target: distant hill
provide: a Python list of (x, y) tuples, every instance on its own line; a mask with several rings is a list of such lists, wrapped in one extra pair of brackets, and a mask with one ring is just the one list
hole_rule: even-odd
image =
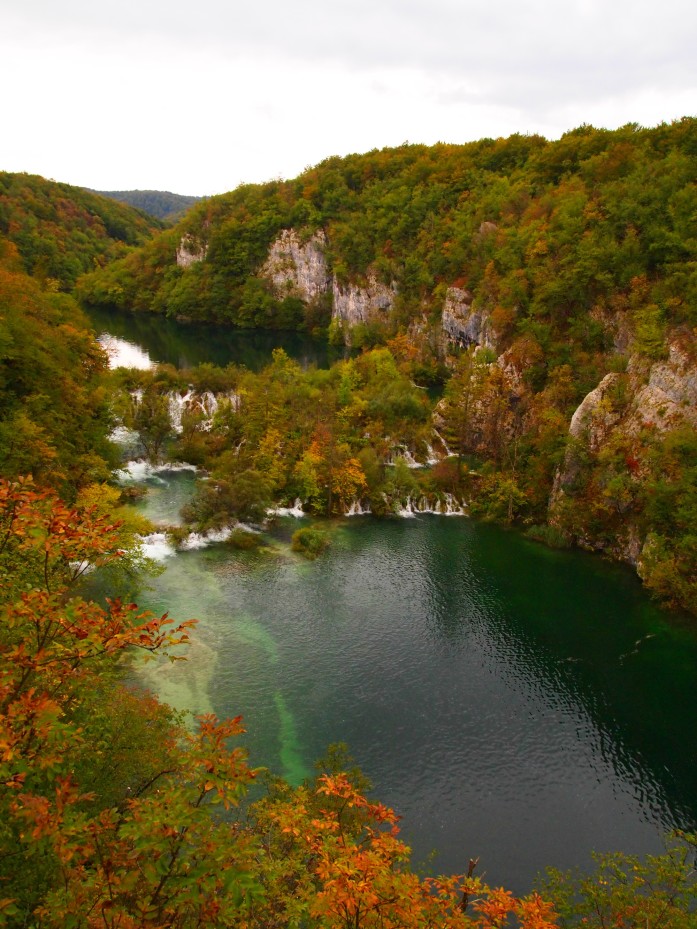
[(80, 275), (124, 254), (132, 247), (142, 245), (164, 227), (162, 222), (142, 212), (79, 187), (53, 181), (32, 174), (0, 172), (0, 236), (4, 235), (15, 245), (27, 273), (41, 280), (52, 279), (64, 290), (70, 290)]
[(202, 199), (201, 197), (181, 195), (165, 191), (143, 190), (133, 190), (129, 191), (93, 191), (105, 197), (118, 201), (139, 209), (154, 217), (167, 222), (176, 220), (193, 205)]

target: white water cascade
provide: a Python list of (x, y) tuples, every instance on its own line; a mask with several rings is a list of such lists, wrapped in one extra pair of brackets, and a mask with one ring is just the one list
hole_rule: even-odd
[(267, 515), (270, 516), (302, 518), (308, 515), (304, 512), (300, 498), (296, 498), (292, 507), (274, 507), (267, 510)]
[(417, 498), (408, 497), (406, 501), (397, 511), (397, 515), (404, 518), (413, 518), (421, 514), (429, 514), (445, 516), (468, 516), (466, 504), (457, 500), (451, 493), (446, 493), (441, 497), (434, 500), (424, 496)]
[(218, 395), (210, 391), (197, 392), (192, 387), (185, 392), (170, 391), (167, 395), (170, 419), (174, 431), (181, 433), (183, 429), (182, 421), (184, 413), (197, 413), (203, 416), (201, 428), (207, 431), (212, 427), (213, 420), (220, 407), (220, 400), (228, 401), (235, 412), (239, 409), (240, 397), (233, 391)]
[(411, 450), (404, 444), (396, 444), (392, 448), (385, 461), (386, 466), (394, 466), (400, 460), (404, 461), (409, 469), (414, 469), (422, 468), (423, 464), (416, 460)]
[(354, 499), (349, 505), (344, 514), (347, 517), (370, 515), (372, 512), (370, 505), (358, 499)]

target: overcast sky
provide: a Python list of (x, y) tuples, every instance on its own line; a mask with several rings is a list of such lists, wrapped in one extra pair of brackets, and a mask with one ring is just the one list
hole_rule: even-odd
[(697, 113), (697, 3), (690, 0), (374, 0), (83, 0), (0, 0), (0, 169), (26, 172), (97, 189), (161, 189), (187, 194), (217, 194), (243, 183), (292, 176), (327, 157), (412, 142), (461, 142), (535, 131), (552, 139), (582, 123), (613, 128), (633, 121), (647, 126)]

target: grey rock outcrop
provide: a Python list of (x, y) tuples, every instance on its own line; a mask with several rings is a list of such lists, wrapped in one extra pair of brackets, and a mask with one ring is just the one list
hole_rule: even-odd
[(297, 296), (308, 304), (331, 292), (332, 302), (332, 318), (347, 328), (346, 339), (351, 339), (348, 330), (355, 325), (377, 320), (385, 320), (393, 304), (396, 292), (396, 285), (388, 286), (378, 281), (374, 275), (368, 274), (364, 284), (350, 283), (346, 285), (340, 284), (335, 275), (330, 274), (325, 255), (326, 235), (320, 230), (304, 242), (294, 229), (285, 229), (270, 247), (267, 259), (259, 274), (269, 281), (278, 297)]
[[(624, 431), (630, 435), (637, 435), (642, 428), (652, 428), (659, 432), (663, 432), (680, 425), (689, 424), (697, 428), (697, 368), (683, 349), (675, 342), (669, 345), (669, 358), (664, 362), (654, 363), (649, 370), (647, 382), (636, 390), (623, 426)], [(630, 364), (630, 375), (635, 367)]]
[(583, 400), (572, 416), (569, 428), (569, 436), (571, 440), (566, 450), (563, 465), (556, 473), (552, 492), (549, 503), (549, 509), (552, 513), (566, 490), (577, 480), (579, 472), (579, 446), (583, 445), (596, 452), (609, 432), (619, 420), (619, 414), (615, 411), (609, 395), (621, 376), (616, 373), (609, 373), (602, 380)]
[(309, 304), (330, 290), (332, 282), (331, 276), (328, 272), (324, 250), (326, 245), (326, 238), (324, 232), (320, 230), (307, 240), (302, 242), (295, 229), (285, 229), (270, 247), (268, 257), (261, 271), (262, 276), (270, 281), (278, 297), (297, 296)]
[(204, 260), (207, 252), (207, 245), (201, 242), (194, 236), (187, 233), (182, 236), (180, 243), (176, 250), (176, 262), (179, 267), (186, 268), (193, 264)]
[(569, 435), (574, 439), (581, 440), (586, 434), (588, 444), (591, 450), (597, 450), (608, 429), (617, 422), (619, 417), (613, 410), (607, 399), (609, 393), (618, 381), (620, 376), (616, 373), (608, 373), (593, 391), (587, 395), (573, 414), (569, 428)]
[(449, 287), (446, 293), (442, 316), (442, 326), (445, 337), (450, 341), (463, 346), (475, 345), (494, 349), (495, 345), (492, 328), (488, 314), (484, 310), (477, 308), (473, 301), (473, 295), (467, 290), (456, 287)]
[(368, 275), (365, 286), (351, 284), (343, 288), (334, 277), (333, 284), (333, 305), (332, 318), (338, 320), (342, 323), (351, 326), (376, 320), (386, 320), (395, 298), (396, 292), (396, 285), (388, 286), (380, 282), (373, 275)]

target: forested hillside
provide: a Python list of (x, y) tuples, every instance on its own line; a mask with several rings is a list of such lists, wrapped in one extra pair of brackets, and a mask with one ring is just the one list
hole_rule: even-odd
[(88, 324), (73, 298), (52, 287), (46, 289), (40, 282), (24, 273), (21, 259), (14, 244), (0, 237), (0, 475), (8, 479), (32, 473), (38, 482), (59, 490), (65, 499), (73, 500), (82, 486), (108, 479), (115, 462), (113, 449), (107, 439), (112, 421), (107, 393), (102, 378), (107, 366), (107, 358), (89, 330)]
[[(650, 586), (669, 601), (697, 611), (697, 385), (695, 331), (697, 320), (697, 119), (686, 118), (651, 130), (631, 125), (612, 132), (583, 126), (554, 142), (520, 136), (459, 146), (407, 146), (328, 160), (292, 181), (246, 186), (195, 207), (180, 224), (128, 257), (80, 280), (80, 297), (95, 303), (248, 326), (308, 328), (363, 347), (386, 342), (410, 377), (423, 386), (448, 383), (430, 422), (461, 460), (473, 455), (479, 477), (466, 488), (473, 511), (494, 519), (526, 523), (531, 533), (553, 544), (580, 544), (632, 563)], [(367, 435), (381, 465), (387, 460), (364, 412), (355, 419), (352, 452), (361, 452)], [(461, 493), (464, 469), (458, 467), (451, 490)]]
[[(608, 308), (620, 292), (628, 298), (634, 278), (646, 277), (652, 295), (670, 321), (691, 321), (694, 313), (695, 191), (697, 120), (689, 119), (647, 131), (631, 126), (613, 132), (582, 127), (551, 143), (537, 136), (482, 141), (462, 146), (407, 146), (340, 158), (331, 158), (292, 181), (246, 186), (198, 205), (178, 226), (137, 254), (84, 282), (81, 293), (90, 301), (253, 326), (296, 326), (305, 323), (306, 307), (286, 306), (262, 269), (272, 244), (283, 230), (294, 229), (302, 243), (321, 232), (327, 269), (341, 289), (373, 279), (395, 291), (389, 307), (369, 321), (374, 327), (392, 330), (426, 314), (428, 322), (441, 316), (448, 286), (466, 287), (478, 305), (493, 312), (496, 333), (507, 343), (520, 334), (536, 338), (543, 348), (573, 341), (578, 352), (602, 348), (601, 325), (588, 319), (590, 311)], [(569, 349), (555, 348), (555, 354), (568, 356)]]
[(158, 219), (168, 222), (174, 221), (182, 216), (187, 210), (201, 199), (200, 197), (175, 194), (168, 191), (142, 190), (131, 190), (129, 191), (92, 191), (102, 196), (109, 198), (141, 210)]
[(42, 280), (54, 280), (61, 290), (70, 290), (80, 275), (125, 254), (130, 247), (143, 244), (161, 225), (158, 221), (123, 205), (78, 187), (46, 180), (35, 175), (0, 172), (0, 233), (16, 245), (26, 272)]

